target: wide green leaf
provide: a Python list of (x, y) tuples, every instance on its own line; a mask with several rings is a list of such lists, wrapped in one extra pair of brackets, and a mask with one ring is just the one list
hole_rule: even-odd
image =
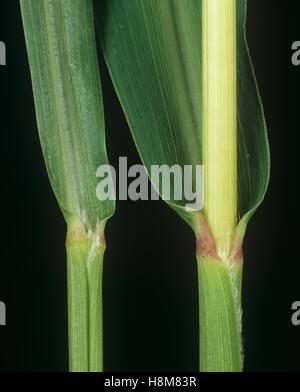
[[(203, 214), (186, 207), (188, 200), (171, 197), (167, 202), (185, 219), (195, 232), (197, 240), (198, 285), (199, 295), (200, 371), (241, 371), (243, 364), (241, 326), (241, 289), (243, 260), (242, 244), (247, 222), (264, 197), (268, 183), (270, 162), (265, 120), (246, 40), (246, 0), (110, 0), (103, 3), (95, 1), (99, 31), (104, 54), (111, 77), (128, 121), (138, 151), (152, 181), (151, 166), (156, 165), (204, 165), (204, 188), (199, 191), (194, 169), (193, 182), (194, 189), (205, 194)], [(165, 200), (162, 190), (158, 189)]]
[[(173, 165), (202, 164), (202, 27), (201, 20), (202, 0), (111, 0), (104, 2), (95, 2), (97, 20), (103, 49), (111, 77), (122, 105), (138, 150), (149, 175), (151, 165)], [(238, 213), (242, 231), (251, 215), (263, 199), (269, 178), (269, 152), (265, 122), (262, 107), (246, 41), (245, 25), (246, 21), (246, 0), (239, 0), (237, 4), (237, 73), (238, 115)], [(195, 229), (194, 213), (185, 209), (186, 200), (171, 200), (167, 202)]]

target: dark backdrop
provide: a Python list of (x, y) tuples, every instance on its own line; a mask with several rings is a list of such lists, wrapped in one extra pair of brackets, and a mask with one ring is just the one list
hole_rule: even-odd
[[(7, 326), (0, 328), (0, 371), (67, 371), (67, 324), (65, 235), (66, 227), (50, 187), (41, 153), (35, 119), (30, 78), (18, 2), (14, 0), (0, 3), (0, 39), (7, 45), (7, 66), (0, 67), (1, 183), (1, 206), (0, 299), (7, 305)], [(300, 328), (291, 325), (291, 303), (300, 299), (298, 243), (298, 152), (300, 67), (291, 65), (291, 43), (300, 39), (297, 1), (251, 0), (248, 7), (248, 39), (264, 107), (269, 134), (272, 162), (271, 180), (266, 199), (249, 224), (244, 246), (245, 262), (243, 285), (243, 310), (245, 357), (245, 371), (299, 371)], [(198, 369), (197, 289), (194, 236), (185, 223), (163, 202), (121, 202), (117, 203), (116, 213), (107, 226), (106, 235), (108, 247), (105, 258), (104, 275), (104, 288), (105, 370), (114, 371), (189, 371)], [(117, 167), (119, 156), (128, 156), (129, 164), (140, 162), (119, 104), (117, 100), (102, 59), (100, 58), (104, 94), (109, 160)]]

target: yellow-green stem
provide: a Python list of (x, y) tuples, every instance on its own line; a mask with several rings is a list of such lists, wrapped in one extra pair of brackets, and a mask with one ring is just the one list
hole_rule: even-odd
[(233, 233), (236, 225), (237, 211), (237, 134), (236, 61), (236, 0), (202, 0), (203, 46), (203, 152), (204, 174), (204, 213), (213, 235), (219, 256), (223, 259), (228, 259)]
[(200, 344), (200, 371), (242, 371), (241, 306), (240, 300), (241, 294), (242, 264), (241, 242), (236, 234), (237, 214), (237, 113), (236, 38), (236, 0), (202, 0), (203, 58), (203, 139), (204, 187), (204, 218), (200, 219), (199, 230), (197, 234), (197, 250), (200, 318), (199, 322)]

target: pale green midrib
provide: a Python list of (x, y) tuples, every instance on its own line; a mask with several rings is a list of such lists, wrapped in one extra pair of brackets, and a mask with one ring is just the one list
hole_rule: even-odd
[[(203, 83), (203, 161), (205, 166), (204, 181), (204, 213), (214, 237), (218, 254), (223, 259), (228, 257), (236, 224), (237, 210), (237, 137), (236, 121), (237, 115), (236, 86), (236, 1), (232, 0), (218, 3), (218, 0), (202, 0), (202, 27), (203, 33), (202, 37), (203, 55), (202, 73)], [(222, 45), (222, 50), (217, 46)]]

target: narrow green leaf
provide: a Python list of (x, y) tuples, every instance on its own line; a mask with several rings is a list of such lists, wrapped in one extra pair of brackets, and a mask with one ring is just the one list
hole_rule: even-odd
[(67, 242), (68, 272), (69, 342), (70, 371), (99, 371), (103, 370), (102, 347), (102, 271), (103, 254), (105, 249), (104, 232), (105, 222), (114, 213), (114, 200), (99, 201), (96, 194), (97, 181), (96, 172), (99, 166), (108, 163), (105, 145), (104, 118), (94, 30), (92, 0), (20, 0), (21, 8), (32, 79), (35, 104), (40, 140), (49, 177), (52, 187), (68, 226)]
[(100, 202), (96, 194), (97, 181), (96, 171), (99, 166), (108, 163), (105, 145), (103, 106), (94, 34), (92, 0), (21, 0), (22, 15), (30, 64), (39, 134), (44, 157), (50, 181), (59, 204), (67, 220), (74, 216), (78, 217), (84, 225), (86, 231), (95, 229), (98, 223), (110, 217), (114, 210), (114, 202), (110, 200)]

